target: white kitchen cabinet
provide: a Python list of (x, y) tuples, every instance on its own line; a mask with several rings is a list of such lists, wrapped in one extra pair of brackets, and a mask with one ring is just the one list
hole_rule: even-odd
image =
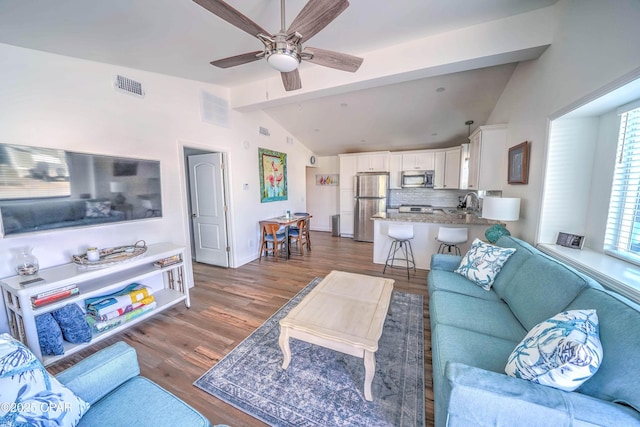
[(349, 212), (340, 212), (340, 237), (346, 237), (353, 238), (354, 232), (354, 212), (353, 211)]
[[(5, 303), (5, 308), (11, 334), (28, 346), (31, 350), (46, 366), (124, 330), (181, 302), (190, 307), (189, 289), (185, 282), (183, 262), (185, 252), (183, 247), (168, 243), (159, 243), (149, 245), (144, 255), (126, 262), (119, 263), (100, 269), (82, 269), (72, 263), (41, 269), (36, 276), (45, 280), (24, 287), (21, 283), (29, 278), (24, 276), (14, 276), (5, 278), (0, 282)], [(94, 331), (90, 343), (70, 343), (64, 340), (64, 354), (52, 356), (42, 354), (35, 318), (39, 315), (45, 314), (69, 304), (77, 304), (83, 309), (87, 298), (111, 294), (133, 283), (142, 284), (152, 289), (156, 307), (117, 326), (98, 332)], [(79, 290), (78, 294), (64, 299), (56, 300), (46, 305), (34, 307), (31, 300), (39, 294), (60, 289), (75, 284)], [(158, 261), (167, 259), (175, 257), (175, 262), (162, 268), (154, 265)]]
[(389, 158), (390, 160), (390, 172), (389, 189), (401, 189), (401, 179), (403, 159), (403, 153), (391, 153)]
[(389, 172), (389, 152), (373, 152), (369, 153), (357, 154), (356, 171), (359, 172)]
[(339, 201), (340, 223), (340, 235), (346, 237), (353, 237), (354, 223), (354, 178), (357, 172), (357, 163), (358, 155), (350, 154), (339, 155), (340, 161), (340, 197)]
[(436, 150), (435, 155), (434, 180), (434, 189), (458, 189), (460, 185), (461, 167), (461, 147), (456, 147), (445, 150)]
[(353, 189), (354, 187), (354, 177), (356, 173), (356, 163), (357, 159), (356, 155), (344, 155), (339, 155), (340, 167), (339, 165), (340, 180), (339, 182), (340, 190)]
[(479, 126), (469, 137), (469, 154), (468, 177), (467, 189), (475, 191), (480, 190), (502, 190), (503, 186), (506, 181), (505, 164), (507, 129), (507, 125), (491, 125), (487, 126)]
[(402, 171), (421, 170), (434, 170), (435, 166), (435, 150), (423, 150), (425, 151), (404, 152), (402, 156)]

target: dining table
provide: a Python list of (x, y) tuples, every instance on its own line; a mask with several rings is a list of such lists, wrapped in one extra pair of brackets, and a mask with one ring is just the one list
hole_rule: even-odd
[(312, 218), (312, 215), (300, 215), (293, 214), (289, 215), (284, 215), (263, 220), (261, 221), (277, 223), (285, 227), (286, 257), (289, 260), (291, 253), (289, 245), (289, 227), (296, 224), (299, 220), (307, 218), (308, 219)]

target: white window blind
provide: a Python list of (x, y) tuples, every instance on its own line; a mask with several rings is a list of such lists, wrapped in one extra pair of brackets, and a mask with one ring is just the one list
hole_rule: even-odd
[(65, 150), (4, 144), (0, 144), (0, 200), (27, 199), (39, 198), (62, 197), (70, 196), (71, 190), (68, 165)]
[(605, 239), (605, 252), (635, 263), (640, 264), (640, 109), (636, 103), (631, 109), (621, 113), (620, 128), (616, 159)]

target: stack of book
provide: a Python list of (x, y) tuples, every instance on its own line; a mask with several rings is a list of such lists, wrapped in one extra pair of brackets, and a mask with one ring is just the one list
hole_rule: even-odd
[(76, 284), (71, 284), (66, 286), (39, 293), (31, 297), (31, 301), (33, 308), (36, 308), (65, 299), (78, 294), (79, 290)]
[(177, 254), (157, 261), (153, 264), (157, 267), (163, 268), (171, 265), (181, 263), (182, 259), (180, 254)]

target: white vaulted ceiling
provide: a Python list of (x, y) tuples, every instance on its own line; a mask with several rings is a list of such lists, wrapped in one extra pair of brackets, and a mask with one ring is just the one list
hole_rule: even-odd
[[(262, 60), (228, 69), (218, 69), (208, 64), (211, 60), (262, 49), (259, 41), (215, 16), (190, 0), (20, 0), (0, 0), (0, 43), (12, 45), (195, 80), (229, 87), (232, 107), (244, 111), (262, 109), (315, 153), (322, 155), (383, 149), (406, 149), (448, 146), (463, 142), (467, 134), (466, 120), (475, 120), (472, 129), (486, 121), (518, 62), (537, 58), (550, 43), (553, 33), (553, 0), (351, 0), (351, 6), (305, 45), (361, 56), (365, 60), (359, 71), (353, 74), (304, 63), (300, 67), (302, 90), (284, 93), (278, 73)], [(276, 33), (280, 26), (280, 0), (227, 0), (229, 4), (269, 31)], [(286, 19), (290, 24), (307, 0), (287, 0)]]

